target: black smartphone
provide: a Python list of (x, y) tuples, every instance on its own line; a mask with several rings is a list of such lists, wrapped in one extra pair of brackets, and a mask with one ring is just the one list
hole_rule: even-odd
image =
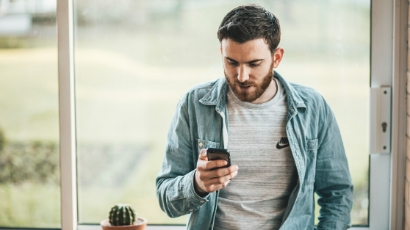
[(230, 154), (228, 150), (226, 149), (212, 148), (208, 148), (207, 151), (207, 156), (209, 161), (214, 160), (221, 160), (219, 159), (225, 160), (229, 163), (225, 166), (223, 167), (227, 167), (231, 166)]

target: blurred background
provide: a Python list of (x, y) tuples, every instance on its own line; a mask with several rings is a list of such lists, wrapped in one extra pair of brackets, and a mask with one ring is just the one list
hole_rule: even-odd
[[(285, 48), (285, 56), (277, 71), (289, 81), (313, 87), (323, 95), (335, 113), (341, 130), (355, 187), (352, 225), (364, 225), (368, 224), (368, 144), (370, 60), (370, 0), (261, 0), (257, 1), (227, 0), (76, 0), (75, 5), (75, 65), (76, 97), (79, 222), (96, 224), (107, 217), (110, 207), (117, 203), (128, 203), (133, 205), (139, 215), (147, 218), (150, 224), (184, 224), (187, 217), (170, 219), (160, 210), (155, 194), (155, 178), (161, 166), (167, 132), (178, 100), (192, 85), (224, 76), (216, 32), (220, 22), (228, 11), (241, 4), (255, 3), (264, 6), (279, 18), (282, 30), (281, 47)], [(36, 227), (55, 228), (60, 227), (59, 145), (56, 16), (56, 0), (0, 0), (0, 211), (0, 226), (15, 227)]]

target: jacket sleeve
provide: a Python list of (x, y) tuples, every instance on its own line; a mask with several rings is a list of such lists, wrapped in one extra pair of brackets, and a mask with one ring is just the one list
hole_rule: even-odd
[(323, 125), (319, 132), (318, 139), (319, 143), (317, 155), (315, 182), (315, 191), (318, 195), (318, 203), (320, 207), (319, 218), (319, 222), (317, 228), (318, 230), (331, 229), (337, 230), (342, 229), (346, 229), (350, 227), (350, 214), (352, 206), (353, 196), (353, 186), (344, 149), (340, 132), (335, 118), (328, 105), (324, 103), (323, 117), (325, 119), (321, 122)]
[(189, 116), (183, 99), (181, 99), (178, 105), (168, 134), (165, 155), (163, 161), (162, 168), (156, 178), (156, 193), (161, 209), (170, 217), (177, 217), (191, 213), (196, 210), (207, 201), (206, 197), (203, 198), (196, 194), (194, 187), (194, 179), (197, 157), (197, 146), (192, 146), (192, 142), (190, 132)]

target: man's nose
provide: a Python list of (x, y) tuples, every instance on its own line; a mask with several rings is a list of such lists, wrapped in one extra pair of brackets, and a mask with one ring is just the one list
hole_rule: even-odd
[(239, 82), (243, 82), (249, 79), (249, 72), (248, 68), (245, 68), (247, 67), (243, 65), (238, 67), (238, 78)]

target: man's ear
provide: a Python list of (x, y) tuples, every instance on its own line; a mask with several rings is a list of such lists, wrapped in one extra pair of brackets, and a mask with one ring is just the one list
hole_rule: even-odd
[(220, 47), (220, 52), (222, 55), (222, 44)]
[(273, 68), (277, 68), (279, 65), (283, 57), (284, 53), (284, 49), (280, 47), (279, 47), (275, 49), (272, 54), (273, 64)]

